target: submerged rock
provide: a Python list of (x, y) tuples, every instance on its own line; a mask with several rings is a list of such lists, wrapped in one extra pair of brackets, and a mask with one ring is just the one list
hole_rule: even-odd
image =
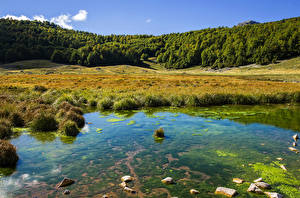
[(123, 188), (127, 187), (127, 183), (125, 182), (123, 182), (118, 185), (122, 188)]
[(123, 176), (121, 179), (122, 182), (127, 182), (125, 183), (133, 181), (133, 177), (129, 176)]
[(245, 181), (243, 179), (237, 178), (233, 178), (233, 182), (239, 184), (241, 184)]
[(238, 194), (236, 190), (224, 187), (218, 187), (215, 192), (215, 194), (217, 194), (224, 195), (229, 197), (233, 197)]
[(283, 198), (283, 195), (279, 194), (280, 193), (270, 192), (265, 192), (266, 195), (270, 198)]
[(263, 178), (259, 178), (253, 181), (256, 183), (257, 182), (262, 182), (263, 180)]
[(299, 153), (299, 150), (293, 147), (289, 147), (289, 150), (295, 152), (295, 153)]
[(286, 167), (284, 165), (280, 165), (280, 168), (284, 169), (283, 170), (287, 171)]
[(293, 146), (296, 147), (297, 145), (297, 143), (295, 142), (293, 142)]
[(295, 134), (293, 137), (293, 138), (296, 142), (299, 138), (298, 134)]
[(253, 183), (252, 182), (247, 190), (249, 192), (251, 192), (259, 194), (263, 194), (263, 191)]
[(190, 190), (190, 194), (193, 194), (191, 195), (195, 194), (199, 194), (200, 192), (198, 190), (192, 189)]
[(277, 160), (281, 161), (285, 160), (282, 158), (276, 158)]
[(259, 182), (255, 183), (256, 186), (260, 188), (267, 189), (271, 189), (271, 185), (265, 182)]
[(66, 189), (63, 193), (65, 195), (71, 194), (70, 193), (70, 191)]
[(174, 184), (175, 183), (173, 179), (174, 178), (168, 177), (164, 178), (166, 179), (160, 180), (165, 184)]
[(137, 193), (136, 192), (136, 191), (128, 187), (125, 187), (123, 190), (126, 192), (133, 194)]
[(67, 178), (64, 178), (61, 182), (57, 184), (57, 188), (68, 186), (74, 183), (75, 183), (75, 181), (71, 179)]
[(109, 198), (109, 196), (105, 194), (105, 195), (102, 196), (102, 198)]

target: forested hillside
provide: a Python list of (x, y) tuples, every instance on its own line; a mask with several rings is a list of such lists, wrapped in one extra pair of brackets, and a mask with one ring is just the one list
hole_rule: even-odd
[(139, 65), (149, 57), (157, 57), (157, 61), (162, 64), (167, 68), (186, 68), (194, 65), (211, 66), (220, 68), (224, 67), (244, 65), (252, 63), (265, 64), (300, 55), (300, 17), (274, 22), (241, 26), (213, 28), (183, 33), (176, 33), (158, 36), (144, 35), (117, 35), (103, 36), (85, 32), (64, 29), (52, 23), (47, 22), (29, 21), (20, 21), (4, 19), (0, 19), (0, 62), (5, 63), (21, 60), (34, 59), (48, 59), (59, 63), (76, 64), (89, 66), (125, 64)]

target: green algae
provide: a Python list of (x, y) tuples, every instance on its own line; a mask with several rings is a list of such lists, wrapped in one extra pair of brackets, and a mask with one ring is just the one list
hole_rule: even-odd
[(132, 125), (136, 124), (136, 121), (132, 120), (130, 122), (125, 125)]
[(106, 120), (108, 122), (119, 122), (127, 120), (123, 118), (111, 118)]

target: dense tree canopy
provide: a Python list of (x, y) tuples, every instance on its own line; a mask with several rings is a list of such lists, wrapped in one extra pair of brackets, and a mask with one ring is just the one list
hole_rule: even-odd
[(167, 68), (186, 68), (194, 65), (211, 66), (218, 68), (243, 65), (252, 63), (267, 64), (278, 60), (300, 55), (300, 17), (274, 22), (241, 26), (229, 27), (210, 28), (202, 30), (183, 33), (176, 33), (158, 36), (146, 35), (113, 35), (105, 36), (84, 32), (64, 29), (52, 23), (47, 22), (29, 21), (20, 21), (5, 19), (0, 19), (0, 62), (6, 63), (19, 60), (34, 59), (48, 59), (58, 63), (77, 64), (89, 66), (125, 64), (138, 65), (150, 57), (157, 57), (157, 61), (162, 64)]

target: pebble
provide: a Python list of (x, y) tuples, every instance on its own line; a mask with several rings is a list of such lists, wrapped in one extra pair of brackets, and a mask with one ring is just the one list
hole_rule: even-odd
[(270, 198), (283, 198), (283, 195), (279, 194), (280, 193), (270, 192), (265, 192), (266, 195)]
[(241, 184), (245, 181), (243, 179), (237, 178), (233, 178), (233, 182), (239, 184)]
[(249, 192), (251, 192), (259, 194), (263, 194), (263, 191), (253, 183), (252, 182), (247, 190)]
[(190, 194), (199, 194), (200, 192), (198, 190), (192, 189), (190, 190)]
[(287, 171), (286, 167), (284, 165), (280, 165), (280, 168), (284, 169), (283, 170)]
[(265, 182), (258, 182), (254, 184), (256, 185), (256, 186), (260, 188), (266, 189), (270, 189), (271, 187), (271, 185)]
[(299, 153), (299, 150), (293, 147), (292, 147), (287, 148), (291, 151), (296, 152), (294, 153)]
[(263, 180), (263, 178), (259, 178), (253, 181), (256, 183), (257, 182), (262, 182)]
[(70, 194), (70, 191), (66, 189), (67, 190), (64, 190), (63, 194), (66, 195)]
[(218, 187), (215, 192), (215, 194), (225, 195), (225, 196), (229, 197), (233, 197), (238, 194), (236, 190), (224, 187)]
[(295, 134), (293, 137), (293, 138), (296, 142), (299, 138), (298, 134)]
[(175, 183), (173, 179), (174, 178), (168, 177), (164, 178), (166, 179), (160, 180), (165, 184), (174, 184)]
[(125, 183), (130, 182), (133, 180), (133, 177), (129, 176), (123, 176), (121, 179), (122, 182), (127, 182)]

